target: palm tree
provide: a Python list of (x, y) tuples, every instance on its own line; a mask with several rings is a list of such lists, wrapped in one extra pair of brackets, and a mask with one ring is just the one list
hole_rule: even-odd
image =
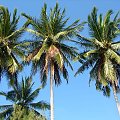
[(105, 16), (104, 19), (101, 13), (98, 18), (97, 15), (97, 9), (94, 7), (92, 12), (91, 13), (88, 17), (88, 21), (89, 31), (91, 38), (92, 39), (88, 39), (79, 35), (77, 36), (81, 39), (80, 43), (86, 50), (77, 57), (78, 60), (81, 60), (82, 65), (78, 70), (76, 73), (77, 74), (82, 72), (86, 69), (90, 67), (92, 67), (91, 71), (90, 72), (90, 81), (92, 80), (96, 80), (96, 89), (102, 90), (104, 94), (105, 95), (109, 96), (110, 94), (110, 88), (112, 87), (115, 99), (119, 113), (120, 115), (120, 104), (118, 101), (118, 99), (116, 93), (119, 87), (120, 73), (120, 51), (119, 53), (120, 47), (120, 42), (116, 39), (119, 34), (120, 28), (119, 30), (120, 20), (118, 17), (119, 12), (116, 15), (113, 19), (114, 20), (111, 20), (112, 10), (109, 10)]
[(46, 84), (47, 76), (48, 78), (48, 74), (50, 71), (50, 95), (51, 115), (51, 120), (54, 120), (54, 115), (53, 111), (54, 107), (53, 100), (53, 82), (55, 82), (55, 85), (60, 85), (61, 81), (61, 79), (60, 74), (64, 75), (63, 76), (67, 81), (68, 83), (68, 72), (66, 68), (66, 65), (73, 69), (71, 64), (69, 60), (72, 60), (76, 55), (77, 54), (76, 49), (75, 47), (70, 46), (70, 42), (73, 42), (72, 37), (74, 37), (83, 27), (83, 25), (84, 23), (79, 24), (79, 20), (76, 20), (74, 23), (67, 27), (66, 26), (68, 19), (64, 19), (65, 17), (65, 8), (62, 12), (58, 5), (58, 3), (56, 3), (56, 5), (53, 10), (52, 8), (50, 11), (50, 14), (47, 14), (47, 5), (45, 4), (41, 11), (41, 14), (40, 19), (37, 19), (28, 15), (24, 14), (21, 14), (28, 19), (27, 23), (28, 22), (32, 25), (32, 29), (26, 28), (26, 30), (34, 35), (36, 41), (34, 43), (31, 48), (31, 53), (28, 55), (27, 60), (28, 61), (32, 60), (32, 73), (37, 73), (35, 72), (40, 71), (41, 78), (41, 82), (44, 84)]
[(16, 84), (14, 84), (10, 87), (12, 87), (12, 90), (8, 92), (0, 92), (0, 95), (6, 97), (6, 100), (8, 100), (12, 102), (14, 104), (8, 105), (1, 105), (0, 108), (0, 118), (4, 117), (5, 119), (9, 120), (11, 115), (12, 115), (12, 113), (14, 110), (14, 106), (17, 105), (21, 106), (21, 110), (23, 109), (28, 110), (32, 110), (34, 111), (36, 115), (40, 115), (40, 114), (37, 110), (37, 109), (40, 110), (40, 109), (45, 110), (50, 108), (49, 104), (45, 103), (47, 102), (41, 101), (35, 103), (33, 102), (38, 95), (41, 89), (42, 88), (39, 88), (35, 90), (32, 93), (32, 88), (34, 84), (33, 82), (32, 84), (32, 79), (28, 77), (29, 78), (22, 79), (22, 82), (21, 83), (17, 83), (17, 87)]
[(24, 31), (24, 26), (18, 30), (17, 28), (18, 26), (19, 18), (21, 17), (17, 16), (17, 9), (15, 9), (12, 16), (8, 9), (2, 6), (0, 6), (0, 79), (2, 75), (5, 74), (9, 77), (15, 77), (16, 79), (17, 72), (21, 70), (22, 68), (18, 60), (18, 58), (22, 58), (24, 61), (25, 55), (25, 48), (24, 50), (25, 45), (27, 45), (27, 41), (26, 44), (22, 42), (19, 40), (21, 36)]

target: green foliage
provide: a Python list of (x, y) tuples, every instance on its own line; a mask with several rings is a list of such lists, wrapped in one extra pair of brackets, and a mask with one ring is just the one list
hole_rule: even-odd
[(18, 60), (18, 58), (21, 58), (23, 61), (25, 57), (25, 49), (24, 42), (20, 42), (19, 39), (24, 31), (24, 27), (20, 28), (19, 30), (17, 29), (19, 21), (20, 16), (17, 16), (17, 9), (14, 10), (13, 14), (10, 13), (8, 9), (3, 6), (0, 6), (0, 77), (4, 74), (9, 78), (13, 79), (14, 78), (16, 77), (18, 71), (21, 71), (22, 67)]
[[(15, 104), (19, 105), (27, 111), (28, 109), (28, 111), (31, 110), (35, 112), (35, 114), (40, 115), (40, 113), (36, 110), (46, 110), (50, 108), (49, 104), (43, 101), (39, 101), (35, 103), (33, 102), (38, 95), (41, 89), (42, 88), (37, 88), (36, 90), (32, 91), (32, 88), (34, 84), (32, 83), (32, 79), (30, 78), (25, 78), (25, 80), (23, 79), (22, 78), (22, 82), (18, 83), (17, 81), (17, 84), (14, 84), (11, 86), (12, 88), (13, 89), (7, 92), (0, 92), (0, 95), (6, 97), (6, 100), (8, 100)], [(12, 104), (10, 105), (1, 105), (0, 108), (1, 112), (0, 113), (0, 119), (1, 117), (8, 118), (11, 116), (11, 115), (14, 109), (13, 107), (14, 105)]]
[(75, 41), (71, 39), (76, 36), (83, 28), (83, 26), (85, 23), (86, 22), (80, 23), (79, 24), (79, 20), (77, 20), (73, 23), (71, 25), (67, 26), (67, 23), (69, 19), (65, 19), (65, 9), (63, 10), (60, 9), (58, 3), (57, 3), (55, 7), (53, 9), (51, 8), (49, 13), (47, 13), (47, 5), (45, 4), (41, 11), (40, 16), (40, 18), (35, 18), (25, 14), (26, 13), (21, 14), (27, 19), (27, 23), (32, 26), (32, 29), (29, 29), (27, 24), (26, 29), (26, 31), (30, 32), (34, 37), (36, 41), (36, 39), (38, 40), (31, 45), (33, 46), (30, 46), (31, 50), (31, 51), (26, 60), (28, 61), (28, 62), (32, 60), (32, 73), (37, 73), (35, 72), (40, 71), (41, 75), (41, 80), (44, 85), (45, 85), (48, 74), (52, 65), (54, 66), (54, 80), (56, 85), (58, 85), (61, 83), (61, 79), (60, 74), (63, 74), (63, 76), (68, 82), (68, 73), (66, 67), (66, 65), (71, 67), (70, 68), (73, 70), (72, 66), (69, 60), (73, 60), (73, 58), (77, 55), (77, 51), (75, 47), (69, 46), (72, 42), (76, 42)]
[(109, 10), (103, 18), (103, 15), (101, 13), (98, 17), (97, 13), (97, 9), (94, 7), (91, 13), (88, 17), (88, 21), (89, 31), (91, 38), (91, 39), (86, 38), (79, 35), (78, 36), (78, 37), (80, 41), (80, 45), (84, 47), (85, 49), (86, 50), (77, 57), (75, 58), (78, 59), (82, 64), (82, 65), (78, 70), (76, 73), (76, 74), (81, 73), (86, 69), (90, 68), (91, 67), (92, 68), (90, 72), (90, 81), (92, 80), (96, 80), (96, 89), (99, 90), (103, 91), (104, 95), (109, 96), (110, 94), (110, 89), (111, 85), (114, 85), (116, 89), (116, 91), (119, 87), (120, 69), (119, 70), (120, 60), (120, 54), (119, 56), (120, 45), (119, 40), (117, 43), (115, 40), (119, 34), (118, 34), (120, 22), (120, 20), (118, 17), (119, 14), (117, 12), (117, 15), (111, 21), (111, 15), (113, 14), (112, 10)]
[(0, 120), (4, 120), (4, 118), (0, 118)]
[(14, 108), (14, 110), (10, 118), (10, 120), (45, 120), (47, 119), (43, 116), (41, 115), (37, 115), (33, 112), (35, 111), (28, 110), (30, 111), (26, 111), (26, 109), (22, 108), (23, 107), (19, 105), (15, 105)]
[[(5, 92), (0, 92), (0, 95), (7, 98), (5, 99), (15, 103), (10, 105), (0, 105), (0, 120), (6, 119), (15, 120), (46, 120), (46, 118), (40, 114), (37, 110), (45, 110), (50, 108), (49, 104), (43, 101), (33, 102), (40, 92), (41, 88), (38, 88), (32, 91), (33, 84), (31, 78), (27, 78), (23, 79), (19, 84), (17, 78), (17, 74), (21, 71), (23, 67), (21, 63), (25, 60), (28, 62), (32, 61), (32, 74), (34, 74), (38, 71), (40, 71), (41, 78), (41, 82), (45, 85), (48, 76), (53, 67), (54, 75), (53, 74), (55, 85), (61, 85), (61, 73), (68, 83), (68, 72), (66, 68), (68, 66), (73, 70), (72, 66), (70, 61), (74, 59), (79, 61), (82, 64), (78, 70), (75, 75), (82, 73), (85, 69), (92, 68), (90, 71), (90, 81), (95, 79), (96, 83), (96, 89), (102, 91), (105, 96), (110, 96), (110, 92), (111, 86), (115, 86), (115, 92), (118, 90), (120, 81), (120, 42), (115, 40), (120, 33), (120, 18), (118, 18), (119, 13), (117, 13), (111, 21), (112, 10), (108, 11), (104, 17), (101, 13), (98, 17), (97, 10), (98, 9), (94, 7), (91, 13), (88, 17), (89, 34), (91, 38), (89, 39), (81, 36), (79, 33), (83, 28), (85, 22), (79, 23), (79, 20), (77, 20), (67, 27), (67, 25), (69, 18), (65, 18), (65, 9), (61, 10), (59, 7), (58, 2), (55, 7), (50, 9), (50, 13), (47, 13), (47, 5), (45, 4), (41, 11), (39, 18), (32, 17), (24, 13), (22, 14), (27, 20), (27, 21), (22, 28), (18, 29), (17, 28), (20, 16), (17, 16), (17, 9), (15, 9), (12, 15), (10, 13), (8, 9), (0, 5), (0, 78), (4, 74), (9, 78), (11, 78), (11, 84), (12, 90)], [(21, 42), (19, 39), (25, 30), (33, 35), (34, 41), (26, 41)], [(78, 55), (77, 48), (72, 46), (74, 42), (75, 43), (79, 43), (86, 50)], [(78, 36), (80, 42), (71, 39)], [(27, 53), (29, 48), (29, 54), (26, 58)], [(33, 28), (31, 29), (29, 28), (29, 24)]]

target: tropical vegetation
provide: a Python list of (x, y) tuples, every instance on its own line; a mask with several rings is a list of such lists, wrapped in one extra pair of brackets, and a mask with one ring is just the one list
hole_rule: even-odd
[[(76, 60), (76, 61), (80, 62), (80, 66), (75, 75), (75, 76), (89, 68), (91, 68), (90, 73), (90, 83), (93, 79), (95, 81), (95, 85), (97, 90), (102, 91), (104, 95), (109, 97), (111, 89), (113, 90), (114, 96), (117, 106), (120, 115), (120, 104), (117, 96), (120, 86), (120, 42), (118, 38), (120, 34), (120, 24), (119, 11), (114, 17), (112, 9), (107, 12), (104, 17), (103, 14), (98, 15), (98, 11), (95, 6), (92, 11), (88, 16), (87, 22), (82, 22), (80, 24), (80, 20), (77, 20), (69, 25), (68, 24), (69, 18), (66, 18), (66, 10), (60, 8), (57, 2), (55, 6), (48, 11), (46, 3), (43, 7), (42, 6), (39, 18), (34, 17), (25, 13), (22, 13), (21, 17), (25, 17), (26, 21), (22, 27), (18, 29), (18, 27), (20, 20), (20, 16), (17, 16), (17, 9), (14, 10), (12, 15), (8, 9), (3, 6), (0, 6), (0, 81), (3, 75), (9, 82), (10, 91), (5, 92), (1, 90), (0, 95), (4, 97), (13, 104), (0, 105), (0, 120), (27, 120), (25, 119), (34, 120), (47, 120), (47, 117), (45, 115), (41, 114), (40, 110), (50, 110), (50, 120), (54, 120), (54, 85), (60, 86), (63, 78), (68, 82), (69, 75), (68, 74), (68, 67), (73, 71), (72, 61)], [(41, 89), (44, 88), (47, 83), (48, 77), (50, 81), (50, 105), (43, 101), (33, 102), (38, 96)], [(31, 72), (27, 78), (18, 81), (19, 74), (27, 65), (31, 67)], [(32, 92), (33, 84), (32, 79), (36, 73), (40, 73), (41, 87), (37, 88)], [(80, 32), (84, 27), (85, 23), (87, 23), (89, 30), (89, 38), (81, 35)], [(22, 40), (22, 35), (27, 32), (32, 36), (31, 40)]]
[[(11, 14), (8, 9), (2, 6), (0, 6), (0, 79), (3, 74), (9, 79), (9, 78), (13, 79), (14, 78), (16, 80), (17, 73), (22, 70), (22, 66), (20, 62), (23, 60), (24, 60), (25, 56), (25, 43), (20, 41), (20, 37), (21, 37), (24, 31), (24, 25), (22, 28), (18, 29), (19, 18), (21, 17), (17, 16), (17, 9), (15, 9), (11, 17)], [(22, 60), (20, 61), (20, 57)], [(19, 61), (18, 59), (19, 57)]]
[[(31, 48), (31, 52), (27, 57), (27, 61), (28, 63), (31, 59), (32, 61), (32, 73), (37, 73), (35, 72), (40, 71), (41, 79), (42, 84), (46, 85), (47, 76), (48, 78), (48, 74), (50, 71), (50, 95), (51, 115), (51, 120), (55, 119), (54, 118), (54, 114), (53, 109), (54, 109), (53, 96), (53, 80), (55, 83), (55, 85), (60, 85), (61, 83), (61, 79), (60, 74), (64, 75), (63, 76), (67, 81), (68, 83), (68, 72), (66, 66), (66, 65), (71, 67), (70, 68), (73, 70), (72, 66), (70, 62), (77, 54), (76, 48), (70, 45), (71, 42), (75, 42), (75, 41), (71, 39), (79, 33), (79, 32), (83, 27), (84, 23), (79, 24), (79, 20), (77, 20), (73, 23), (67, 27), (66, 26), (68, 19), (65, 19), (65, 8), (62, 12), (58, 5), (57, 3), (53, 10), (52, 8), (50, 11), (50, 14), (47, 14), (47, 6), (45, 3), (44, 6), (41, 11), (41, 15), (39, 19), (32, 17), (23, 13), (22, 15), (29, 20), (26, 22), (32, 26), (32, 29), (28, 28), (26, 28), (27, 31), (33, 34), (35, 38), (34, 42), (30, 48)], [(67, 44), (65, 43), (66, 41), (67, 43)]]
[[(16, 105), (14, 106), (14, 110), (10, 118), (10, 120), (46, 120), (46, 118), (43, 115), (36, 115), (36, 113), (33, 111), (32, 110), (26, 110), (26, 109), (22, 108), (22, 106), (19, 105)], [(22, 109), (21, 108), (22, 108)]]
[[(36, 115), (40, 115), (41, 114), (37, 111), (40, 110), (45, 110), (50, 108), (49, 104), (43, 101), (33, 102), (38, 95), (42, 87), (38, 88), (33, 91), (32, 92), (32, 88), (34, 84), (33, 82), (32, 84), (32, 79), (28, 77), (29, 78), (22, 79), (22, 82), (15, 84), (11, 85), (12, 88), (13, 89), (7, 92), (0, 92), (0, 95), (6, 97), (6, 100), (8, 100), (13, 103), (12, 104), (6, 105), (0, 105), (0, 118), (4, 117), (5, 118), (8, 120), (9, 120), (13, 112), (15, 107), (14, 106), (16, 105), (21, 106), (20, 110), (25, 109), (29, 114), (28, 110), (31, 111), (33, 111)], [(21, 115), (22, 117), (22, 112)]]
[(90, 67), (92, 67), (91, 71), (90, 72), (90, 81), (93, 80), (97, 81), (96, 82), (96, 89), (99, 90), (103, 91), (104, 95), (109, 96), (110, 96), (110, 90), (111, 86), (112, 88), (119, 113), (120, 115), (120, 104), (119, 102), (116, 94), (120, 86), (119, 87), (120, 73), (120, 52), (119, 54), (120, 46), (120, 42), (115, 39), (116, 38), (118, 37), (120, 29), (119, 27), (120, 23), (120, 19), (118, 17), (118, 12), (113, 19), (114, 20), (111, 20), (111, 16), (113, 13), (112, 9), (108, 11), (104, 17), (103, 17), (101, 13), (98, 17), (97, 14), (97, 8), (94, 7), (91, 13), (88, 17), (88, 21), (89, 31), (91, 37), (92, 38), (88, 39), (79, 35), (77, 36), (81, 39), (80, 44), (80, 45), (84, 47), (86, 51), (85, 51), (79, 55), (77, 59), (81, 59), (82, 63), (82, 65), (78, 70), (76, 73), (77, 74), (82, 72)]

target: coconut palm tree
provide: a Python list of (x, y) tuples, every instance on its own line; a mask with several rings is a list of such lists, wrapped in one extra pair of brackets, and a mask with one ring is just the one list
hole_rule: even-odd
[[(9, 77), (11, 77), (16, 78), (17, 72), (22, 69), (22, 67), (17, 59), (20, 58), (24, 59), (25, 57), (25, 51), (24, 46), (25, 48), (25, 43), (19, 40), (21, 36), (24, 31), (24, 26), (18, 30), (17, 28), (18, 26), (19, 18), (21, 17), (17, 16), (17, 10), (16, 8), (11, 16), (11, 14), (8, 9), (3, 6), (0, 6), (0, 78), (4, 73)], [(27, 41), (26, 44), (27, 46)]]
[(12, 88), (13, 89), (7, 92), (0, 92), (0, 95), (6, 97), (6, 100), (8, 100), (12, 102), (14, 104), (8, 105), (0, 105), (0, 118), (4, 117), (4, 118), (9, 120), (11, 115), (14, 110), (14, 106), (16, 105), (21, 106), (21, 109), (30, 110), (34, 111), (37, 115), (41, 115), (40, 114), (37, 110), (45, 110), (50, 108), (49, 104), (45, 103), (47, 102), (41, 101), (35, 103), (32, 101), (34, 101), (36, 97), (38, 97), (40, 91), (42, 87), (35, 89), (37, 90), (32, 91), (32, 86), (33, 88), (34, 83), (32, 83), (32, 79), (28, 77), (29, 78), (22, 79), (22, 82), (21, 83), (17, 83), (17, 87), (16, 84), (14, 84), (11, 86)]
[(116, 93), (119, 87), (120, 73), (120, 51), (119, 53), (120, 47), (120, 42), (116, 39), (119, 34), (120, 28), (119, 30), (120, 20), (118, 17), (119, 13), (117, 13), (115, 17), (111, 21), (111, 16), (113, 12), (112, 10), (109, 10), (103, 18), (102, 14), (100, 14), (98, 18), (97, 16), (97, 9), (94, 7), (92, 12), (91, 13), (88, 17), (88, 21), (89, 31), (91, 37), (92, 38), (88, 39), (79, 35), (77, 36), (81, 39), (80, 43), (85, 49), (86, 50), (77, 57), (78, 61), (80, 59), (82, 64), (81, 66), (76, 73), (77, 74), (82, 72), (86, 69), (90, 67), (92, 67), (91, 71), (90, 72), (90, 81), (92, 80), (96, 80), (96, 88), (103, 91), (104, 95), (110, 96), (110, 88), (112, 87), (115, 99), (118, 108), (119, 114), (120, 112), (120, 104), (118, 101), (118, 99)]
[(79, 24), (79, 20), (76, 20), (74, 23), (67, 27), (66, 26), (68, 19), (65, 19), (65, 8), (62, 12), (58, 5), (58, 2), (54, 8), (55, 9), (50, 9), (50, 14), (47, 14), (47, 5), (45, 4), (41, 11), (40, 18), (38, 19), (25, 14), (21, 14), (28, 19), (27, 23), (28, 22), (32, 25), (32, 29), (26, 28), (26, 30), (34, 35), (35, 39), (35, 41), (31, 48), (31, 53), (28, 55), (27, 60), (28, 61), (32, 60), (32, 73), (37, 73), (35, 72), (40, 71), (41, 78), (41, 82), (44, 84), (45, 84), (48, 76), (49, 71), (50, 73), (50, 95), (51, 115), (51, 120), (54, 120), (54, 115), (53, 111), (54, 107), (53, 100), (53, 82), (55, 82), (55, 85), (60, 85), (61, 81), (60, 73), (61, 75), (62, 73), (63, 77), (67, 80), (68, 83), (68, 72), (66, 68), (66, 65), (73, 69), (71, 64), (70, 61), (71, 60), (76, 56), (77, 52), (75, 47), (72, 47), (72, 43), (71, 45), (70, 42), (73, 42), (72, 37), (74, 37), (83, 27), (83, 25), (84, 23)]

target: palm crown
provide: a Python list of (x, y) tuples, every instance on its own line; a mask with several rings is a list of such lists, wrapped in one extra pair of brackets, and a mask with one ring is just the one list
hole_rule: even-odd
[(119, 33), (119, 29), (120, 19), (118, 19), (118, 14), (115, 16), (113, 20), (111, 20), (112, 10), (109, 10), (105, 16), (104, 19), (101, 13), (98, 18), (97, 15), (97, 10), (94, 6), (92, 13), (88, 16), (88, 21), (89, 31), (91, 38), (92, 39), (88, 39), (83, 37), (79, 35), (77, 36), (81, 39), (80, 44), (87, 49), (86, 50), (86, 51), (82, 53), (81, 54), (78, 58), (79, 59), (80, 57), (82, 64), (82, 65), (78, 70), (76, 73), (77, 74), (92, 66), (92, 70), (90, 72), (90, 80), (96, 80), (96, 88), (104, 91), (104, 95), (109, 95), (110, 91), (110, 85), (113, 84), (115, 85), (116, 89), (119, 87), (118, 81), (119, 79), (120, 71), (119, 67), (120, 63), (120, 57), (119, 53), (120, 47), (120, 43), (119, 41), (115, 41)]
[[(60, 74), (61, 72), (66, 80), (68, 80), (68, 73), (66, 68), (65, 65), (66, 64), (72, 68), (72, 66), (69, 60), (76, 56), (77, 53), (75, 48), (71, 46), (68, 45), (68, 42), (72, 41), (74, 41), (70, 39), (77, 34), (82, 28), (84, 23), (80, 24), (78, 24), (79, 20), (76, 21), (71, 25), (67, 27), (65, 27), (67, 22), (68, 22), (68, 19), (64, 19), (65, 15), (65, 9), (61, 12), (60, 8), (59, 8), (57, 3), (55, 7), (55, 8), (50, 10), (50, 14), (48, 16), (47, 11), (47, 5), (45, 4), (41, 12), (40, 19), (37, 19), (29, 16), (25, 14), (23, 14), (28, 20), (27, 22), (31, 24), (33, 29), (26, 28), (28, 29), (25, 29), (29, 32), (33, 33), (35, 37), (37, 40), (31, 48), (31, 52), (27, 58), (27, 61), (33, 60), (33, 72), (36, 72), (39, 68), (41, 72), (41, 78), (42, 82), (46, 83), (47, 74), (49, 70), (50, 66), (54, 65), (54, 76), (55, 84), (57, 84), (57, 85), (61, 83)], [(64, 45), (65, 39), (67, 44), (65, 44)]]
[(2, 6), (0, 6), (0, 78), (3, 73), (7, 73), (7, 76), (11, 76), (16, 72), (19, 70), (21, 70), (21, 66), (18, 61), (18, 57), (22, 58), (23, 60), (24, 58), (24, 45), (22, 43), (24, 42), (20, 42), (19, 39), (21, 36), (23, 32), (24, 28), (22, 27), (21, 29), (17, 30), (18, 23), (19, 21), (19, 17), (17, 17), (17, 9), (15, 9), (12, 16), (10, 15), (12, 14), (10, 14), (8, 9)]
[(47, 102), (41, 101), (35, 103), (33, 102), (38, 95), (41, 89), (42, 88), (39, 88), (35, 90), (32, 93), (32, 88), (34, 84), (34, 82), (33, 84), (31, 78), (26, 78), (24, 81), (23, 78), (21, 83), (17, 83), (17, 87), (16, 85), (12, 85), (12, 89), (14, 89), (8, 92), (0, 92), (0, 95), (4, 96), (5, 98), (6, 96), (6, 100), (8, 100), (12, 102), (13, 103), (15, 104), (12, 105), (1, 105), (0, 108), (0, 118), (4, 117), (5, 118), (9, 119), (11, 115), (14, 110), (14, 105), (16, 104), (21, 106), (23, 109), (28, 110), (32, 110), (36, 113), (34, 114), (40, 115), (40, 114), (37, 110), (38, 108), (38, 110), (42, 109), (43, 110), (48, 109), (50, 108), (49, 104), (45, 103)]

